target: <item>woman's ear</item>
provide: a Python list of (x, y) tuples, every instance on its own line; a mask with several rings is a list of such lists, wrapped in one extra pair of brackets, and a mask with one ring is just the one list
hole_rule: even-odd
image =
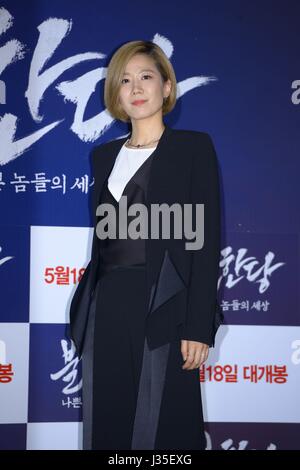
[(169, 79), (165, 82), (164, 87), (164, 94), (166, 94), (166, 97), (170, 97), (169, 96), (171, 92), (172, 87), (172, 83), (170, 79)]

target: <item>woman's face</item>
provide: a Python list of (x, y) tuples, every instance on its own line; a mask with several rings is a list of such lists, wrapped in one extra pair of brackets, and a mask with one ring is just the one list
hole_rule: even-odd
[[(171, 80), (164, 83), (160, 74), (154, 63), (153, 59), (144, 54), (139, 53), (132, 57), (126, 66), (124, 74), (121, 78), (121, 82), (119, 96), (120, 103), (123, 110), (127, 113), (131, 120), (145, 119), (158, 113), (162, 115), (163, 98), (169, 96), (171, 88)], [(134, 101), (145, 101), (141, 104), (134, 104)]]

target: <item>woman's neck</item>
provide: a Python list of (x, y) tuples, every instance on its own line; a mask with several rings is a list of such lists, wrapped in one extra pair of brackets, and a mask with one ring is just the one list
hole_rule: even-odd
[(165, 128), (163, 122), (162, 125), (153, 127), (151, 128), (147, 127), (147, 129), (137, 128), (133, 126), (131, 134), (129, 141), (130, 145), (135, 146), (139, 145), (143, 146), (146, 145), (150, 147), (156, 146), (158, 141), (163, 133)]

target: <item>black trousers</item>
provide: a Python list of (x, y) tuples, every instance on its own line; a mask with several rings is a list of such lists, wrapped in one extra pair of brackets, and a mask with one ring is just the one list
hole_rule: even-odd
[(83, 374), (83, 448), (97, 450), (129, 450), (133, 449), (182, 450), (204, 450), (206, 446), (204, 428), (199, 377), (199, 368), (190, 371), (182, 369), (183, 362), (179, 337), (157, 349), (149, 351), (145, 337), (146, 299), (146, 271), (143, 265), (116, 268), (99, 278), (92, 301), (82, 360)]

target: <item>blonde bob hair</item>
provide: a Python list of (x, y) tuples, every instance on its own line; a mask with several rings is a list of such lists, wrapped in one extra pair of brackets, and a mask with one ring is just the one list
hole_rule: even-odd
[(162, 108), (162, 115), (169, 113), (175, 107), (177, 90), (175, 73), (172, 65), (162, 49), (157, 45), (150, 41), (132, 41), (124, 44), (115, 52), (110, 61), (107, 71), (104, 87), (104, 102), (107, 109), (113, 118), (126, 122), (130, 122), (130, 118), (120, 105), (119, 100), (119, 93), (121, 85), (121, 80), (127, 64), (130, 59), (136, 54), (142, 53), (147, 55), (152, 58), (164, 82), (170, 79), (171, 83), (171, 91), (169, 96), (164, 100)]

